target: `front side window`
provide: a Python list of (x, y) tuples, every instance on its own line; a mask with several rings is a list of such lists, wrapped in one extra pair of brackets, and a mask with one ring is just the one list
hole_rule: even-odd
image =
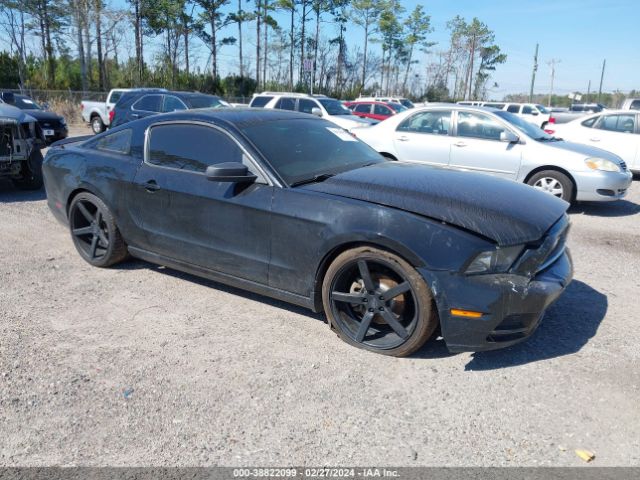
[(170, 112), (182, 110), (186, 110), (186, 107), (182, 101), (176, 97), (171, 95), (167, 95), (169, 96), (165, 96), (164, 101), (163, 112)]
[(161, 102), (162, 98), (161, 95), (146, 95), (134, 103), (132, 108), (135, 110), (150, 112), (161, 112)]
[(316, 104), (315, 101), (307, 99), (300, 99), (298, 105), (298, 111), (303, 113), (307, 113), (311, 114), (313, 108), (319, 108), (319, 105)]
[(522, 109), (522, 113), (525, 114), (531, 115), (533, 114), (533, 110), (531, 106), (524, 105)]
[(520, 106), (518, 105), (509, 105), (507, 109), (508, 112), (513, 113), (519, 113), (520, 109)]
[(451, 114), (450, 110), (444, 110), (440, 111), (433, 111), (421, 112), (413, 115), (406, 119), (398, 126), (397, 131), (432, 134), (446, 135), (450, 132)]
[(124, 130), (108, 134), (96, 141), (93, 147), (97, 150), (125, 155), (129, 155), (131, 146), (132, 130), (130, 129)]
[(375, 105), (374, 106), (374, 114), (379, 115), (390, 116), (392, 113), (389, 108), (383, 105), (379, 105), (377, 104)]
[(640, 100), (634, 100), (631, 104), (629, 108), (631, 110), (640, 110)]
[(170, 168), (195, 172), (204, 173), (209, 165), (227, 162), (243, 162), (243, 153), (239, 146), (226, 134), (214, 128), (201, 125), (183, 124), (167, 124), (154, 126), (150, 130), (147, 162), (153, 165)]
[(507, 129), (491, 118), (485, 115), (472, 112), (458, 112), (457, 135), (461, 137), (476, 138), (490, 140), (500, 140), (500, 134)]
[(293, 111), (295, 110), (295, 100), (294, 98), (286, 97), (281, 97), (277, 102), (275, 106), (276, 109), (288, 110)]
[(635, 115), (631, 114), (626, 115), (604, 115), (595, 127), (599, 129), (623, 133), (633, 133), (635, 128)]

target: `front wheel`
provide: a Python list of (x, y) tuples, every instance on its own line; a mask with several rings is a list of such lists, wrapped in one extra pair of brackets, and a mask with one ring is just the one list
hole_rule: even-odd
[(371, 247), (361, 247), (341, 253), (328, 268), (323, 283), (323, 306), (331, 326), (344, 341), (357, 347), (383, 354), (400, 357), (409, 355), (422, 347), (434, 332), (438, 323), (437, 315), (432, 306), (432, 298), (429, 288), (419, 273), (408, 263), (396, 255)]
[(75, 247), (82, 258), (93, 266), (106, 267), (113, 265), (125, 259), (128, 254), (126, 245), (115, 222), (114, 217), (104, 202), (98, 197), (87, 192), (81, 192), (72, 201), (69, 210), (69, 227)]
[(43, 158), (41, 151), (38, 149), (34, 149), (28, 159), (22, 162), (20, 169), (20, 177), (12, 179), (12, 182), (16, 188), (23, 190), (38, 190), (42, 188), (43, 184), (42, 166)]
[(539, 172), (532, 176), (527, 182), (527, 184), (543, 192), (553, 195), (570, 203), (572, 202), (574, 193), (574, 185), (571, 179), (566, 175), (560, 172), (553, 170), (549, 170)]

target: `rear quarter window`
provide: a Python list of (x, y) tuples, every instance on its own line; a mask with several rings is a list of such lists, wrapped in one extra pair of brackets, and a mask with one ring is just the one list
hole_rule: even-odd
[(127, 129), (108, 134), (94, 141), (89, 147), (96, 150), (124, 155), (130, 155), (131, 148), (132, 130), (130, 129)]

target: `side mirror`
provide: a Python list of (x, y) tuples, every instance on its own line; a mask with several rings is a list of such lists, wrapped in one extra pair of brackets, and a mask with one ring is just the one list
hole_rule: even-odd
[(250, 173), (247, 166), (239, 162), (228, 162), (208, 166), (205, 173), (208, 180), (220, 182), (252, 183), (257, 178), (254, 174)]
[(500, 134), (500, 140), (501, 142), (512, 143), (518, 143), (520, 139), (517, 135), (510, 131), (502, 131)]
[(318, 116), (318, 117), (322, 117), (323, 116), (322, 111), (320, 108), (316, 107), (313, 107), (311, 111), (312, 114)]

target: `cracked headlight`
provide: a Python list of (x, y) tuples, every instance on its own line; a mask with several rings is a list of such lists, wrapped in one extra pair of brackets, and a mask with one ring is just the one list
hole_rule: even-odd
[(512, 246), (513, 247), (498, 248), (478, 254), (470, 263), (464, 272), (468, 274), (489, 273), (502, 273), (508, 271), (517, 259), (525, 247), (522, 245)]
[(586, 158), (585, 163), (589, 169), (596, 170), (614, 172), (620, 172), (621, 170), (619, 165), (612, 161), (606, 159), (600, 158)]

